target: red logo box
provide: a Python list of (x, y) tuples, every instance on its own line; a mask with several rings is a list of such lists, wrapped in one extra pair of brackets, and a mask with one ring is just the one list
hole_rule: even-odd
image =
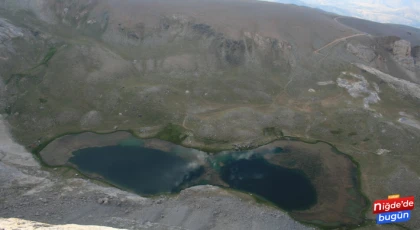
[(378, 200), (373, 203), (373, 214), (376, 214), (388, 212), (396, 212), (401, 211), (410, 210), (414, 209), (414, 196), (410, 196), (410, 197), (399, 198), (383, 200)]

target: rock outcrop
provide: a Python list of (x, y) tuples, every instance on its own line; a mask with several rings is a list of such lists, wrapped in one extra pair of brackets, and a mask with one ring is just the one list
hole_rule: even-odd
[(361, 64), (354, 64), (361, 69), (366, 71), (376, 76), (380, 79), (387, 83), (389, 85), (399, 93), (403, 95), (409, 96), (415, 99), (420, 101), (420, 85), (411, 82), (403, 79), (399, 79), (388, 74), (382, 72), (374, 68)]
[(7, 20), (0, 18), (0, 43), (3, 44), (8, 40), (19, 37), (23, 36), (23, 33), (21, 29), (17, 27), (12, 24), (10, 24)]
[(373, 61), (376, 57), (376, 55), (375, 51), (371, 48), (360, 44), (354, 45), (350, 43), (348, 43), (347, 46), (347, 50), (364, 61), (369, 63), (369, 62)]
[[(384, 37), (380, 37), (376, 39), (377, 43), (383, 48), (389, 52), (393, 61), (400, 66), (403, 71), (405, 75), (409, 77), (411, 81), (418, 83), (420, 82), (419, 74), (420, 66), (419, 60), (420, 56), (419, 52), (420, 48), (419, 46), (412, 48), (411, 46), (411, 42), (400, 38), (395, 36), (388, 36)], [(383, 68), (380, 69), (384, 70)]]
[(399, 40), (395, 42), (394, 41), (393, 52), (394, 56), (403, 57), (407, 57), (411, 56), (411, 44), (409, 41), (403, 40)]
[(411, 44), (409, 41), (403, 40), (399, 40), (393, 43), (393, 53), (395, 60), (405, 68), (412, 71), (415, 71), (414, 59), (411, 55)]

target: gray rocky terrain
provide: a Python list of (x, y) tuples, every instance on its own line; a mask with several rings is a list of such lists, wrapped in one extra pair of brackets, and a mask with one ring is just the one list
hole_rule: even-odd
[(99, 229), (108, 230), (116, 230), (116, 228), (107, 227), (103, 226), (95, 226), (77, 225), (73, 224), (63, 225), (53, 225), (32, 221), (24, 220), (15, 218), (11, 218), (9, 219), (0, 219), (0, 225), (3, 226), (3, 229), (11, 229), (32, 230), (36, 229), (49, 230), (53, 230), (51, 229), (58, 230), (101, 230)]
[[(188, 147), (197, 148), (213, 153), (230, 149), (250, 149), (281, 138), (298, 138), (309, 142), (324, 141), (351, 157), (358, 166), (353, 180), (361, 184), (361, 191), (371, 201), (384, 198), (390, 194), (399, 193), (403, 196), (420, 195), (419, 141), (420, 137), (420, 65), (419, 30), (404, 26), (380, 24), (343, 17), (304, 7), (247, 0), (123, 0), (84, 1), (70, 0), (0, 0), (0, 114), (0, 218), (19, 218), (53, 224), (84, 224), (133, 229), (297, 229), (311, 228), (290, 218), (285, 212), (255, 202), (250, 195), (210, 186), (189, 188), (176, 195), (148, 198), (122, 191), (80, 176), (76, 170), (46, 167), (35, 154), (50, 141), (64, 134), (86, 131), (106, 133), (123, 130), (143, 138), (158, 138)], [(390, 227), (416, 229), (420, 224), (419, 211), (414, 210), (412, 221)], [(369, 229), (374, 218), (368, 206), (362, 228)]]
[[(146, 198), (101, 184), (94, 183), (84, 178), (78, 177), (76, 172), (70, 180), (54, 174), (55, 170), (45, 171), (41, 170), (39, 163), (21, 146), (13, 141), (8, 130), (7, 125), (2, 118), (0, 122), (0, 151), (1, 155), (0, 170), (0, 224), (4, 223), (7, 230), (15, 229), (8, 218), (17, 218), (36, 221), (49, 224), (71, 224), (105, 226), (127, 229), (312, 229), (297, 222), (280, 210), (258, 204), (248, 195), (224, 190), (211, 186), (201, 186), (189, 188), (174, 196), (164, 197)], [(27, 228), (22, 224), (19, 229), (31, 229), (29, 223)]]

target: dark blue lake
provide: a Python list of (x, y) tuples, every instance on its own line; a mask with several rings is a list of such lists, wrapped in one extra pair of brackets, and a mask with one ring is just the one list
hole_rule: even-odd
[(195, 167), (191, 165), (189, 161), (179, 156), (164, 151), (136, 146), (126, 146), (116, 145), (118, 146), (98, 147), (82, 149), (74, 152), (70, 162), (83, 172), (99, 176), (115, 185), (128, 189), (140, 194), (149, 195), (176, 192), (180, 190), (184, 184), (200, 175), (203, 170), (201, 167)]
[[(262, 158), (261, 151), (256, 155), (253, 151), (233, 152), (225, 152), (220, 155), (210, 156), (204, 155), (205, 161), (201, 155), (201, 161), (194, 157), (199, 151), (180, 147), (173, 148), (167, 151), (144, 147), (143, 145), (128, 145), (98, 147), (82, 149), (75, 152), (69, 162), (80, 170), (90, 176), (99, 176), (104, 180), (123, 188), (145, 195), (151, 195), (163, 193), (173, 193), (190, 186), (205, 183), (216, 185), (218, 184), (201, 177), (211, 173), (215, 174), (234, 189), (255, 194), (285, 210), (305, 210), (317, 202), (316, 192), (310, 180), (299, 170), (289, 169), (271, 164)], [(281, 154), (281, 148), (267, 150), (268, 154)]]
[(311, 182), (301, 171), (285, 168), (271, 164), (261, 158), (254, 158), (250, 159), (232, 160), (225, 164), (220, 170), (221, 178), (231, 186), (232, 188), (252, 193), (258, 195), (283, 209), (288, 211), (295, 210), (304, 210), (315, 204), (317, 199), (315, 188), (312, 186)]

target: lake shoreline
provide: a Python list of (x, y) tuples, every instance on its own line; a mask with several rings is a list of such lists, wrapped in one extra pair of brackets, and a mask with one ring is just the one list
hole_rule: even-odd
[[(352, 162), (356, 166), (355, 170), (358, 175), (354, 175), (358, 178), (355, 185), (356, 190), (364, 197), (366, 206), (363, 211), (363, 217), (368, 207), (369, 202), (366, 197), (361, 190), (360, 167), (356, 161), (350, 156), (338, 150), (338, 148), (332, 144), (321, 140), (309, 140), (306, 138), (302, 138), (290, 136), (281, 136), (270, 141), (257, 147), (253, 146), (253, 150), (269, 145), (277, 141), (285, 141), (296, 142), (313, 145), (321, 143), (329, 146), (334, 151), (338, 154), (343, 156)], [(142, 140), (152, 140), (154, 139), (163, 142), (167, 142), (163, 140), (159, 140), (153, 137), (147, 138), (140, 138), (132, 131), (120, 131), (106, 132), (100, 132), (84, 131), (72, 133), (63, 134), (56, 137), (39, 145), (38, 148), (34, 149), (33, 154), (41, 161), (42, 165), (48, 168), (54, 168), (57, 166), (51, 166), (46, 163), (43, 159), (40, 153), (46, 146), (59, 138), (64, 137), (68, 135), (74, 135), (86, 133), (93, 133), (101, 136), (105, 134), (110, 134), (120, 132), (130, 133), (133, 137), (138, 138)], [(103, 183), (116, 187), (120, 189), (126, 190), (128, 189), (114, 184), (102, 179), (95, 178), (94, 180), (98, 180)], [(227, 150), (225, 149), (219, 149), (219, 151), (210, 153), (206, 152), (209, 155), (217, 155)], [(180, 146), (185, 148), (189, 148), (200, 151), (202, 151), (198, 149), (192, 148), (189, 146), (175, 144), (168, 142), (173, 145)], [(85, 174), (80, 170), (70, 167), (78, 171), (87, 178), (91, 178), (90, 176)], [(228, 189), (225, 186), (215, 185), (224, 189)], [(301, 218), (297, 218), (298, 221), (305, 223)], [(309, 221), (308, 224), (315, 225), (319, 225)], [(258, 203), (262, 200), (254, 197)], [(170, 196), (175, 194), (163, 194)], [(269, 200), (267, 204), (271, 206)], [(274, 205), (277, 208), (282, 209), (275, 205)], [(67, 167), (69, 166), (59, 166), (62, 167)], [(151, 195), (153, 196), (148, 197), (155, 197), (155, 195)], [(322, 223), (320, 226), (325, 226)], [(290, 214), (294, 214), (291, 211)], [(261, 202), (266, 203), (266, 201)]]

